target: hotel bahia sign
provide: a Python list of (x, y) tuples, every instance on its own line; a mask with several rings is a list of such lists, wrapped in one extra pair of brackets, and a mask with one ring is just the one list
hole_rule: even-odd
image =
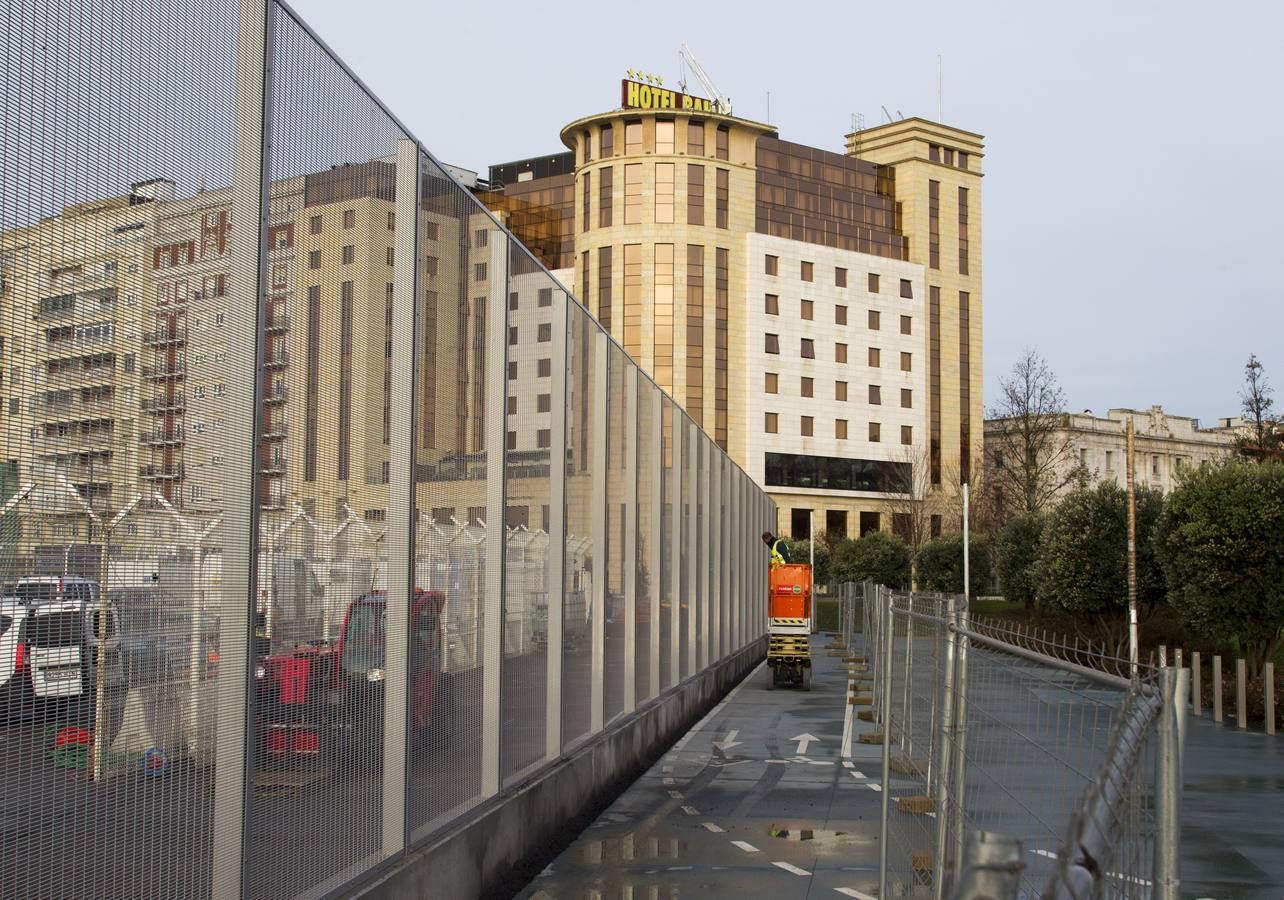
[[(650, 110), (677, 109), (711, 113), (717, 112), (712, 101), (662, 87), (662, 79), (654, 78), (657, 84), (649, 84), (626, 77), (621, 84), (622, 95), (621, 103), (622, 107)], [(630, 70), (629, 74), (641, 77), (648, 77)]]

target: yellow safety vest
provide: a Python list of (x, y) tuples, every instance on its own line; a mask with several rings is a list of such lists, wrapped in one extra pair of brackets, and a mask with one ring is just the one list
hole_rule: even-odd
[(773, 542), (770, 549), (770, 565), (772, 566), (785, 565), (785, 560), (783, 556), (779, 551), (778, 547), (781, 542), (778, 540)]

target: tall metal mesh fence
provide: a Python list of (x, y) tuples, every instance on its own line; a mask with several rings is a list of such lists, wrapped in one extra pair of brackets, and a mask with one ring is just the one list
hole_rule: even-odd
[(374, 868), (456, 827), (471, 810), (521, 785), (575, 747), (762, 635), (761, 599), (742, 589), (761, 576), (755, 536), (776, 518), (770, 503), (576, 301), (283, 4), (258, 0), (129, 0), (81, 3), (12, 1), (4, 9), (0, 226), (0, 729), (3, 895), (23, 898), (338, 896)]
[(973, 629), (963, 597), (916, 593), (899, 594), (866, 584), (861, 590), (860, 644), (871, 659), (874, 708), (884, 746), (884, 855), (880, 875), (887, 896), (973, 896), (979, 859), (989, 859), (989, 870), (1007, 872), (1009, 896), (1174, 896), (1155, 889), (1174, 879), (1179, 752), (1174, 752), (1181, 680), (1176, 671), (1139, 666), (1134, 678), (1129, 663), (1066, 645), (1027, 647), (996, 625)]

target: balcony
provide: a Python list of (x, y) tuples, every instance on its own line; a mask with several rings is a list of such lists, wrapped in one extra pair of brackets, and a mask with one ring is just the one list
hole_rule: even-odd
[(287, 463), (285, 457), (261, 460), (260, 473), (265, 476), (277, 477), (285, 475), (287, 471)]
[(162, 396), (143, 399), (141, 403), (141, 408), (143, 412), (154, 414), (164, 414), (183, 410), (185, 406), (185, 395), (180, 392), (168, 397)]
[(139, 467), (139, 477), (145, 479), (164, 480), (181, 479), (184, 475), (184, 466), (180, 463), (166, 465), (148, 465)]
[(268, 348), (263, 361), (264, 366), (268, 368), (282, 367), (289, 365), (289, 351), (283, 348)]
[(266, 327), (267, 333), (281, 333), (286, 331), (290, 328), (291, 322), (289, 315), (283, 313), (267, 317)]
[(279, 422), (265, 423), (263, 426), (263, 432), (262, 437), (266, 440), (277, 440), (284, 439), (288, 433), (288, 422)]
[(264, 404), (278, 404), (287, 402), (289, 396), (288, 391), (284, 386), (280, 386), (269, 392), (264, 392)]
[(154, 429), (140, 433), (140, 443), (146, 446), (163, 446), (181, 444), (184, 440), (182, 429)]
[(187, 331), (186, 327), (171, 329), (167, 328), (153, 331), (145, 332), (143, 336), (143, 343), (148, 346), (164, 346), (185, 344), (187, 340)]
[(177, 362), (173, 363), (163, 363), (152, 365), (145, 365), (141, 367), (141, 374), (144, 379), (155, 380), (162, 380), (183, 377), (185, 373), (185, 362)]

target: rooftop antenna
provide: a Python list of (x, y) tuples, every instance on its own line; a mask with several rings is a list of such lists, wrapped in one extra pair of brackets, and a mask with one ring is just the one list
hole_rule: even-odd
[(853, 157), (859, 158), (861, 147), (861, 133), (865, 127), (864, 115), (860, 113), (851, 113), (851, 125), (852, 139), (849, 150)]
[(897, 121), (904, 120), (905, 117), (902, 111), (898, 109), (897, 112)]
[(887, 120), (889, 124), (895, 121), (885, 105), (881, 105), (881, 108)]

